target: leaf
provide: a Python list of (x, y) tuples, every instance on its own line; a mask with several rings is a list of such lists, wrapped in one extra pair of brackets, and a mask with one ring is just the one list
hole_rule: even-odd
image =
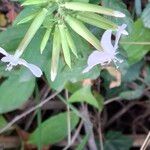
[(100, 2), (100, 0), (88, 0), (91, 2), (89, 3), (95, 4), (99, 4)]
[(122, 39), (120, 43), (127, 53), (128, 57), (128, 60), (130, 64), (134, 64), (142, 59), (145, 55), (150, 49), (150, 29), (145, 28), (143, 25), (142, 21), (140, 19), (138, 20), (134, 23), (134, 28), (131, 34), (128, 34), (130, 35)]
[[(13, 23), (14, 27), (15, 26), (20, 22), (22, 22), (23, 19), (24, 21), (26, 17), (27, 18), (28, 17), (29, 19), (28, 20), (26, 19), (26, 22), (31, 20), (32, 19), (34, 18), (30, 17), (28, 16), (30, 16), (34, 15), (38, 13), (40, 8), (38, 7), (34, 7), (36, 6), (32, 7), (34, 6), (29, 6), (25, 8), (24, 8), (17, 17)], [(23, 22), (24, 24), (25, 22), (25, 21)]]
[(130, 100), (136, 99), (142, 96), (144, 88), (143, 86), (139, 86), (136, 90), (130, 90), (122, 92), (119, 94), (119, 97), (123, 99)]
[(138, 62), (138, 63), (131, 65), (127, 71), (123, 76), (122, 79), (124, 82), (130, 82), (135, 80), (139, 77), (140, 73), (141, 68), (142, 70), (143, 62)]
[(115, 23), (119, 25), (122, 25), (124, 23), (128, 25), (127, 27), (129, 32), (130, 32), (132, 31), (133, 21), (129, 12), (126, 7), (126, 6), (122, 1), (118, 0), (102, 0), (102, 5), (106, 7), (111, 8), (111, 9), (119, 11), (125, 14), (127, 16), (123, 18), (107, 17), (108, 18), (109, 18)]
[(21, 106), (26, 102), (31, 95), (34, 89), (35, 83), (35, 81), (33, 77), (29, 76), (26, 73), (26, 76), (22, 76), (21, 74), (19, 75), (9, 77), (6, 81), (5, 81), (1, 84), (0, 89), (0, 113), (3, 113), (8, 112), (20, 107)]
[[(86, 86), (78, 90), (74, 93), (72, 94), (68, 100), (70, 103), (81, 102), (85, 102), (99, 109), (103, 108), (102, 107), (102, 105), (100, 105), (100, 104), (96, 98), (95, 98), (91, 92), (91, 88), (90, 86)], [(102, 97), (100, 100), (101, 101), (103, 101)]]
[(144, 25), (145, 27), (150, 28), (150, 14), (149, 16), (150, 12), (150, 1), (144, 10), (141, 17)]
[(73, 82), (68, 82), (65, 86), (66, 89), (71, 93), (73, 93), (78, 90), (82, 87), (82, 83), (81, 82), (71, 83)]
[(17, 48), (17, 44), (18, 45), (20, 40), (22, 39), (25, 34), (26, 31), (29, 26), (27, 25), (21, 25), (23, 26), (12, 27), (8, 27), (7, 30), (0, 33), (0, 46), (7, 50), (7, 51), (12, 50), (10, 51), (14, 51), (16, 50), (12, 48)]
[[(45, 146), (45, 145), (54, 144), (62, 140), (66, 137), (68, 133), (66, 132), (68, 131), (67, 126), (67, 113), (65, 112), (66, 113), (61, 113), (52, 117), (48, 119), (42, 123), (41, 124), (41, 140), (41, 144)], [(39, 132), (39, 128), (38, 128), (30, 135), (29, 139), (29, 143), (33, 144), (38, 145), (38, 138)], [(70, 112), (71, 124), (71, 130), (73, 130), (77, 124), (79, 120), (79, 118), (72, 112)]]
[(104, 149), (107, 150), (129, 150), (131, 148), (132, 144), (132, 139), (123, 135), (119, 132), (109, 131), (106, 136), (106, 138), (105, 136), (106, 140), (104, 144)]

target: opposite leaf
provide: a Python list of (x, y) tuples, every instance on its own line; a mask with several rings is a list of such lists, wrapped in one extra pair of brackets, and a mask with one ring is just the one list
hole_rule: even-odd
[(91, 91), (91, 87), (90, 86), (86, 86), (78, 90), (73, 94), (71, 96), (68, 101), (72, 103), (77, 102), (86, 102), (91, 105), (99, 109), (103, 108), (102, 107), (102, 105), (98, 101), (93, 95)]
[[(41, 144), (44, 145), (54, 144), (64, 139), (67, 135), (67, 113), (65, 112), (66, 113), (61, 113), (50, 118), (43, 122), (40, 127), (41, 131)], [(38, 127), (30, 136), (29, 139), (29, 143), (33, 144), (38, 145), (39, 139), (39, 133), (40, 131)], [(77, 124), (79, 120), (78, 116), (72, 112), (70, 112), (71, 126), (71, 130), (74, 129)]]

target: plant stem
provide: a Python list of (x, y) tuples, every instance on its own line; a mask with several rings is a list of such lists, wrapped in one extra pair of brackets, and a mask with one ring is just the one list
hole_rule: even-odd
[[(71, 143), (71, 123), (70, 112), (70, 108), (68, 104), (67, 105), (67, 119), (68, 133), (68, 145), (72, 144)], [(68, 91), (66, 90), (65, 89), (66, 99), (68, 102)]]
[[(37, 111), (37, 121), (39, 130), (37, 131), (39, 131), (38, 135), (39, 133), (38, 142), (38, 150), (42, 150), (42, 145), (41, 140), (42, 142), (42, 138), (41, 129), (42, 131), (41, 124), (41, 108), (38, 108)], [(40, 102), (40, 98), (38, 86), (36, 81), (35, 88), (35, 97), (37, 104), (37, 106)]]

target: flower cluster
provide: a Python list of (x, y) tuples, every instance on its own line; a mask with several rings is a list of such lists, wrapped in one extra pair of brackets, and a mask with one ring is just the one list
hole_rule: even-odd
[(22, 65), (26, 67), (32, 72), (34, 76), (39, 77), (41, 77), (42, 73), (41, 69), (35, 65), (29, 63), (23, 59), (18, 57), (17, 54), (17, 53), (13, 55), (12, 55), (8, 53), (2, 48), (0, 46), (0, 53), (4, 55), (1, 60), (3, 62), (8, 63), (6, 69), (6, 70), (11, 71), (13, 67), (18, 65)]
[(101, 44), (100, 42), (102, 49), (102, 51), (96, 50), (92, 52), (88, 58), (87, 65), (87, 66), (83, 71), (83, 73), (89, 72), (93, 67), (99, 64), (102, 66), (107, 65), (111, 62), (113, 61), (117, 68), (118, 68), (117, 62), (121, 63), (124, 61), (120, 59), (115, 56), (119, 53), (117, 51), (118, 47), (118, 43), (120, 38), (122, 34), (128, 35), (128, 33), (125, 29), (127, 25), (126, 24), (122, 24), (124, 25), (118, 27), (117, 31), (114, 45), (113, 46), (111, 38), (112, 34), (112, 30), (106, 30), (103, 35), (101, 39)]
[[(71, 69), (71, 51), (78, 59), (78, 54), (76, 46), (70, 28), (79, 35), (86, 40), (97, 49), (97, 50), (92, 53), (89, 57), (88, 62), (88, 67), (82, 72), (88, 72), (94, 65), (99, 64), (104, 65), (110, 63), (112, 60), (115, 64), (117, 61), (122, 62), (116, 56), (117, 53), (116, 50), (118, 47), (118, 42), (121, 34), (126, 34), (125, 29), (124, 31), (126, 25), (122, 25), (121, 27), (107, 19), (101, 15), (106, 15), (116, 17), (122, 18), (126, 15), (118, 11), (114, 10), (98, 5), (89, 3), (89, 1), (84, 2), (81, 0), (76, 0), (72, 1), (68, 0), (43, 0), (45, 1), (37, 0), (25, 0), (21, 6), (32, 6), (31, 8), (35, 6), (35, 11), (33, 8), (30, 13), (30, 14), (20, 20), (17, 24), (21, 24), (33, 20), (30, 26), (23, 39), (19, 45), (14, 55), (9, 54), (2, 48), (0, 48), (0, 52), (5, 56), (0, 61), (8, 63), (6, 70), (12, 70), (13, 66), (22, 65), (28, 68), (36, 77), (41, 77), (42, 73), (41, 69), (38, 67), (25, 61), (24, 59), (20, 58), (26, 48), (33, 38), (40, 27), (43, 26), (45, 30), (45, 33), (41, 42), (40, 48), (42, 53), (46, 46), (50, 36), (53, 36), (53, 44), (51, 52), (52, 53), (51, 64), (51, 71), (50, 69), (51, 80), (54, 81), (56, 77), (59, 64), (59, 59), (61, 55), (61, 50), (62, 50), (65, 62)], [(85, 22), (92, 25), (106, 30), (99, 45), (99, 41), (91, 31), (86, 27)], [(111, 37), (112, 31), (117, 31), (115, 45), (113, 46), (111, 42)], [(103, 51), (99, 51), (102, 47)]]

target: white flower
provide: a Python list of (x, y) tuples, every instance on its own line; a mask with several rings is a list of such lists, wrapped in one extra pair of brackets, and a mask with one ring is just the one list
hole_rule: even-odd
[(84, 69), (82, 73), (84, 73), (88, 72), (95, 66), (99, 64), (103, 66), (103, 65), (107, 65), (111, 62), (113, 61), (117, 68), (119, 67), (117, 66), (116, 62), (122, 63), (124, 61), (116, 57), (116, 53), (117, 54), (119, 53), (116, 51), (118, 48), (118, 43), (120, 38), (122, 34), (128, 35), (128, 33), (125, 29), (127, 25), (126, 24), (122, 24), (124, 25), (118, 27), (117, 31), (114, 46), (112, 43), (111, 38), (112, 34), (112, 30), (106, 30), (102, 36), (101, 41), (101, 46), (103, 49), (103, 51), (96, 50), (91, 53), (88, 58), (87, 64), (88, 66)]
[(4, 56), (2, 57), (1, 61), (4, 62), (8, 63), (6, 69), (7, 70), (9, 71), (12, 70), (13, 67), (18, 65), (22, 65), (26, 67), (32, 72), (34, 76), (39, 77), (41, 77), (42, 73), (41, 69), (35, 65), (31, 64), (27, 62), (23, 59), (18, 57), (17, 53), (16, 53), (13, 55), (12, 55), (8, 53), (2, 48), (0, 46), (0, 54), (1, 52)]

